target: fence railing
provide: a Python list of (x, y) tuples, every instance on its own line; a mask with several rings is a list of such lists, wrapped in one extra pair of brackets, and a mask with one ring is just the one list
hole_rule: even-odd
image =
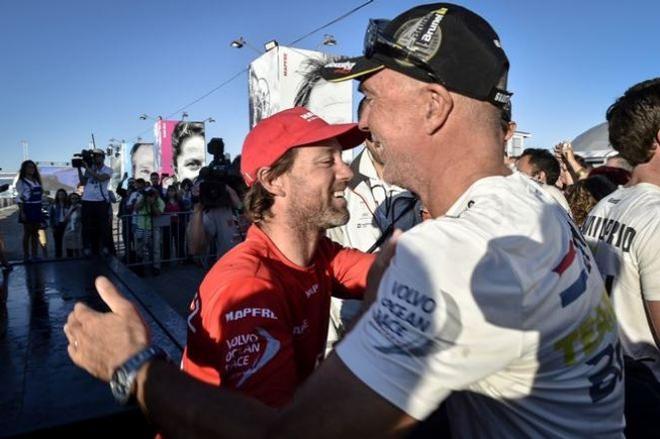
[[(113, 240), (117, 254), (122, 260), (126, 266), (152, 265), (155, 269), (160, 269), (163, 263), (189, 260), (196, 257), (208, 268), (217, 258), (215, 240), (207, 237), (207, 251), (201, 254), (191, 255), (188, 250), (189, 226), (193, 211), (172, 213), (166, 212), (155, 216), (137, 213), (128, 215), (115, 216), (113, 220)], [(239, 242), (240, 237), (236, 236)]]

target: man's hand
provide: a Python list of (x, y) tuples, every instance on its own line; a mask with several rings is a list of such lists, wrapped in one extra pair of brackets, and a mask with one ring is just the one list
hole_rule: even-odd
[(367, 277), (367, 286), (364, 297), (363, 309), (367, 309), (376, 299), (379, 285), (385, 271), (389, 266), (391, 260), (395, 253), (396, 245), (398, 239), (403, 232), (399, 229), (395, 229), (390, 238), (388, 239), (379, 252), (376, 259), (370, 268)]
[(100, 296), (110, 309), (110, 313), (98, 313), (82, 303), (77, 303), (70, 314), (64, 327), (64, 331), (69, 342), (68, 349), (69, 356), (75, 364), (84, 369), (97, 378), (107, 382), (111, 379), (113, 372), (129, 358), (149, 345), (150, 336), (148, 328), (133, 304), (122, 296), (116, 288), (107, 278), (101, 276), (96, 279), (95, 284)]

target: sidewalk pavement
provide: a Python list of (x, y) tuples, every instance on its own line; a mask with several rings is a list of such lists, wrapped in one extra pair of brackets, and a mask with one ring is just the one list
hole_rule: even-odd
[[(203, 269), (193, 264), (172, 264), (163, 263), (163, 269), (157, 277), (149, 275), (143, 278), (143, 282), (154, 291), (160, 294), (177, 313), (185, 318), (188, 314), (188, 308), (191, 301), (206, 273)], [(22, 263), (23, 258), (22, 245), (22, 227), (18, 220), (18, 206), (11, 206), (4, 208), (0, 208), (0, 235), (5, 242), (5, 250), (8, 261), (15, 263)], [(50, 258), (54, 258), (54, 245), (51, 231), (48, 229), (48, 254)]]
[[(5, 241), (5, 250), (7, 259), (11, 262), (18, 262), (23, 260), (22, 240), (23, 232), (23, 227), (18, 221), (18, 206), (14, 205), (8, 207), (0, 208), (0, 237)], [(54, 247), (53, 237), (50, 229), (46, 230), (47, 236), (47, 251), (48, 257), (54, 257), (55, 248)], [(38, 257), (45, 258), (40, 249)]]

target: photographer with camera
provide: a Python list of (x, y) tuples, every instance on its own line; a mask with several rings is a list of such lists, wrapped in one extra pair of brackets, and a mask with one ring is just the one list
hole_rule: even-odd
[(209, 254), (209, 242), (215, 242), (215, 254), (220, 257), (239, 242), (236, 238), (237, 230), (235, 223), (234, 211), (240, 211), (243, 207), (237, 192), (229, 185), (231, 163), (224, 155), (224, 141), (220, 138), (212, 138), (208, 145), (208, 152), (214, 156), (213, 160), (208, 166), (201, 169), (193, 194), (198, 189), (198, 201), (194, 207), (189, 227), (188, 249), (190, 254)]
[(83, 150), (79, 157), (72, 160), (73, 166), (77, 168), (80, 184), (84, 185), (84, 190), (82, 198), (82, 227), (83, 249), (85, 255), (93, 254), (98, 256), (100, 248), (104, 248), (109, 252), (113, 253), (112, 236), (109, 214), (110, 208), (110, 197), (108, 193), (108, 185), (113, 173), (112, 169), (104, 164), (105, 154), (100, 148), (91, 150)]

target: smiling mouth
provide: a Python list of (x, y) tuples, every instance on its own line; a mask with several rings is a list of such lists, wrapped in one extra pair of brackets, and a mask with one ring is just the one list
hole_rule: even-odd
[(333, 197), (335, 198), (339, 198), (344, 199), (344, 191), (342, 190), (340, 191), (336, 191), (333, 193)]

